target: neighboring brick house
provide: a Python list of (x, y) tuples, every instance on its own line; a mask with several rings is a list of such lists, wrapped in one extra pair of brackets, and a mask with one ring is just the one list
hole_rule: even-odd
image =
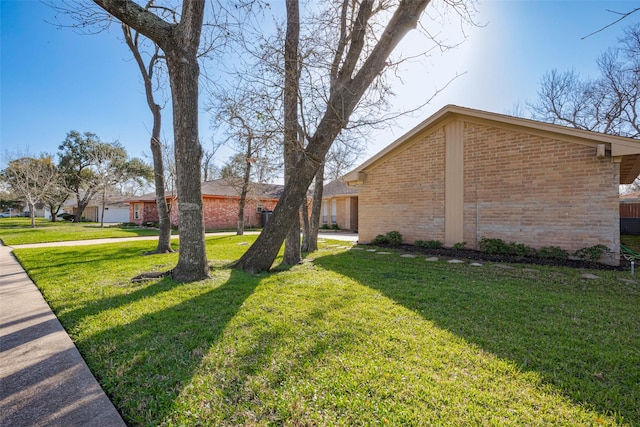
[(339, 180), (334, 180), (324, 185), (323, 192), (320, 226), (326, 226), (330, 227), (337, 223), (338, 228), (343, 230), (358, 231), (358, 189), (353, 187), (349, 187), (343, 182)]
[[(227, 178), (204, 182), (202, 186), (203, 210), (205, 229), (209, 230), (237, 228), (240, 193), (240, 179)], [(247, 196), (244, 209), (244, 215), (245, 227), (262, 227), (263, 213), (273, 211), (283, 189), (282, 185), (252, 183)], [(133, 198), (129, 201), (130, 207), (129, 216), (132, 223), (141, 224), (158, 221), (158, 215), (155, 194), (151, 193), (137, 198)], [(168, 195), (167, 200), (171, 205), (170, 211), (171, 223), (175, 226), (179, 225), (177, 201), (174, 197)]]
[(449, 105), (443, 108), (344, 177), (343, 182), (359, 188), (359, 242), (371, 242), (376, 235), (398, 230), (407, 244), (418, 240), (441, 240), (447, 247), (465, 241), (468, 248), (476, 248), (481, 238), (497, 238), (538, 248), (545, 246), (558, 246), (570, 251), (599, 244), (606, 245), (612, 252), (603, 262), (617, 265), (619, 261), (620, 230), (619, 217), (619, 185), (633, 182), (640, 172), (640, 141)]

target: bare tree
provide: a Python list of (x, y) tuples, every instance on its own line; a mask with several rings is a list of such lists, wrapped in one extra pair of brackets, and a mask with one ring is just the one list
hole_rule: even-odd
[[(160, 140), (162, 120), (161, 106), (156, 102), (154, 94), (154, 80), (162, 69), (161, 63), (163, 58), (158, 44), (151, 42), (149, 47), (150, 51), (146, 64), (143, 58), (142, 52), (144, 43), (147, 39), (129, 25), (122, 23), (122, 29), (126, 43), (132, 54), (142, 77), (145, 90), (147, 104), (153, 117), (153, 123), (150, 141), (150, 146), (153, 160), (156, 203), (158, 214), (159, 236), (156, 250), (149, 253), (166, 253), (173, 252), (171, 245), (171, 227), (170, 214), (165, 192), (165, 174), (162, 150), (162, 144)], [(146, 6), (147, 10), (155, 6), (153, 1), (149, 1)]]
[[(316, 78), (328, 81), (326, 98), (320, 92), (316, 98), (322, 100), (324, 105), (313, 130), (305, 136), (306, 146), (295, 145), (296, 149), (290, 168), (292, 179), (287, 180), (283, 194), (269, 222), (255, 243), (236, 264), (240, 268), (253, 272), (269, 270), (285, 237), (294, 226), (307, 191), (331, 146), (342, 130), (348, 126), (352, 113), (360, 103), (369, 101), (365, 95), (390, 64), (389, 56), (406, 33), (415, 28), (430, 0), (401, 0), (397, 3), (378, 3), (371, 0), (363, 0), (358, 2), (344, 1), (336, 8), (339, 12), (338, 27), (334, 36), (328, 44), (332, 51), (328, 74)], [(450, 3), (463, 17), (467, 13), (465, 1), (458, 1)], [(296, 26), (295, 16), (287, 21), (287, 28)], [(326, 31), (334, 29), (327, 20)], [(292, 0), (286, 4), (293, 7), (296, 2)], [(285, 141), (293, 141), (292, 137), (285, 137)], [(300, 121), (304, 124), (305, 118), (301, 117)]]
[(276, 121), (272, 120), (274, 108), (272, 97), (260, 91), (261, 87), (255, 87), (241, 82), (232, 90), (221, 90), (215, 94), (210, 111), (217, 122), (226, 122), (225, 132), (227, 136), (227, 144), (238, 150), (238, 154), (232, 157), (230, 163), (222, 171), (222, 177), (233, 176), (239, 178), (240, 185), (238, 191), (240, 197), (239, 201), (237, 234), (242, 235), (244, 231), (244, 209), (252, 182), (265, 183), (273, 164), (271, 153), (273, 147), (279, 146), (279, 125)]
[(635, 138), (640, 137), (640, 24), (626, 29), (618, 47), (609, 49), (599, 57), (597, 62), (600, 72), (600, 77), (590, 80), (584, 80), (574, 71), (560, 72), (554, 69), (543, 76), (538, 94), (540, 98), (529, 107), (535, 119), (574, 127), (587, 130)]
[(202, 151), (198, 136), (198, 92), (200, 71), (198, 61), (198, 51), (203, 23), (205, 0), (184, 1), (179, 15), (179, 21), (169, 22), (131, 0), (94, 0), (96, 4), (123, 23), (144, 35), (159, 46), (165, 55), (172, 96), (174, 140), (177, 180), (178, 206), (180, 221), (180, 249), (178, 263), (171, 273), (173, 278), (180, 281), (193, 281), (210, 277), (204, 238), (204, 223), (202, 207), (201, 169), (192, 165), (201, 165)]
[(14, 193), (24, 199), (28, 207), (31, 221), (31, 227), (35, 227), (35, 205), (44, 199), (48, 193), (55, 189), (54, 186), (57, 181), (57, 170), (52, 160), (51, 156), (43, 154), (39, 158), (28, 156), (20, 156), (9, 161), (7, 166), (1, 173), (2, 180), (7, 183)]

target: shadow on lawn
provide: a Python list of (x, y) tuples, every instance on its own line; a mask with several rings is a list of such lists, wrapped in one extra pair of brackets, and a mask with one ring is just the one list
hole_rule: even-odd
[(425, 264), (422, 258), (410, 259), (350, 251), (341, 254), (317, 258), (314, 262), (317, 266), (340, 273), (380, 292), (387, 297), (498, 357), (513, 361), (523, 371), (533, 371), (576, 403), (585, 404), (605, 414), (616, 415), (619, 421), (640, 425), (640, 396), (637, 391), (640, 378), (637, 326), (639, 319), (629, 300), (637, 299), (638, 289), (633, 290), (627, 285), (609, 282), (601, 285), (581, 279), (578, 273), (561, 277), (562, 273), (538, 273), (503, 270), (487, 266), (482, 268), (442, 263)]
[(185, 285), (166, 278), (129, 294), (101, 300), (97, 303), (60, 316), (61, 321), (67, 329), (103, 311), (123, 306), (183, 286), (199, 286), (211, 288), (202, 292), (202, 287), (195, 295), (167, 308), (145, 314), (131, 322), (99, 332), (86, 339), (81, 339), (75, 342), (92, 370), (128, 424), (133, 425), (159, 425), (171, 411), (177, 396), (191, 379), (203, 358), (217, 341), (228, 322), (232, 319), (246, 299), (251, 295), (261, 278), (232, 270), (229, 279), (217, 286), (208, 281)]

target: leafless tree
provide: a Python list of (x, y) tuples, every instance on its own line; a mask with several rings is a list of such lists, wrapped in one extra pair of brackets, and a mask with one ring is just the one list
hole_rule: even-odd
[[(131, 52), (138, 67), (144, 85), (147, 104), (153, 117), (153, 122), (150, 140), (150, 147), (153, 161), (156, 204), (158, 214), (159, 236), (156, 249), (149, 253), (166, 253), (173, 252), (171, 245), (171, 227), (170, 214), (165, 192), (165, 174), (162, 150), (162, 144), (160, 139), (162, 122), (162, 108), (155, 98), (154, 80), (158, 82), (163, 81), (162, 76), (164, 68), (162, 62), (164, 58), (158, 44), (151, 42), (139, 32), (126, 24), (122, 23), (122, 29), (125, 41)], [(145, 9), (149, 10), (155, 7), (155, 2), (151, 0), (146, 4)], [(159, 12), (168, 17), (174, 15), (168, 10), (162, 8)], [(142, 55), (146, 52), (146, 62)]]
[(50, 155), (43, 154), (38, 157), (34, 157), (27, 155), (18, 155), (8, 161), (8, 165), (1, 173), (2, 180), (6, 182), (16, 195), (24, 199), (28, 207), (31, 221), (31, 227), (35, 227), (35, 207), (36, 203), (43, 201), (46, 196), (53, 191), (58, 190), (54, 186), (58, 180), (58, 173)]
[(240, 197), (239, 204), (237, 233), (242, 236), (244, 229), (244, 209), (252, 182), (264, 183), (269, 179), (270, 172), (275, 168), (272, 154), (275, 148), (280, 146), (280, 124), (273, 118), (275, 106), (274, 98), (263, 92), (264, 86), (253, 86), (241, 80), (234, 82), (234, 88), (220, 89), (212, 98), (210, 111), (216, 123), (225, 123), (226, 145), (235, 148), (238, 152), (225, 167), (222, 172), (222, 177), (233, 176), (239, 178), (240, 185), (237, 190)]
[[(310, 81), (325, 80), (327, 91), (316, 90), (316, 99), (323, 104), (314, 126), (308, 126), (309, 132), (304, 137), (306, 144), (304, 148), (293, 135), (293, 128), (289, 129), (290, 136), (285, 125), (285, 148), (288, 143), (295, 148), (288, 166), (290, 179), (286, 180), (284, 192), (269, 222), (255, 243), (236, 264), (240, 268), (253, 272), (269, 270), (283, 241), (295, 226), (297, 218), (308, 188), (324, 161), (327, 153), (337, 137), (348, 125), (356, 107), (364, 103), (382, 102), (380, 97), (367, 95), (370, 88), (382, 83), (380, 76), (394, 62), (388, 58), (405, 34), (416, 26), (430, 0), (404, 0), (385, 2), (377, 2), (373, 0), (351, 1), (346, 0), (338, 4), (330, 3), (329, 12), (339, 15), (337, 21), (325, 20), (324, 31), (334, 37), (326, 37), (316, 34), (318, 40), (327, 40), (326, 47), (332, 54), (322, 56), (328, 59), (328, 72), (317, 71)], [(447, 2), (464, 18), (468, 17), (467, 3), (463, 1)], [(294, 33), (297, 25), (295, 12), (288, 13), (287, 31)], [(285, 90), (284, 100), (298, 95), (299, 91), (292, 95)], [(297, 7), (296, 0), (289, 0), (286, 7)], [(302, 124), (308, 123), (307, 116), (298, 118)], [(284, 85), (290, 90), (297, 90), (296, 85)], [(289, 76), (295, 76), (296, 72), (292, 71)], [(301, 70), (298, 64), (294, 70)]]
[(609, 49), (599, 57), (597, 62), (601, 75), (594, 79), (582, 79), (579, 74), (573, 71), (561, 72), (554, 69), (543, 76), (538, 93), (539, 99), (529, 106), (535, 119), (574, 127), (587, 130), (635, 138), (640, 137), (640, 24), (626, 29), (617, 47)]
[(178, 206), (180, 221), (180, 250), (178, 263), (171, 273), (173, 278), (180, 281), (194, 281), (209, 277), (209, 271), (204, 238), (204, 224), (202, 208), (201, 173), (200, 167), (192, 167), (201, 163), (202, 151), (198, 136), (198, 93), (200, 69), (198, 62), (198, 52), (204, 17), (205, 0), (184, 1), (180, 12), (175, 14), (175, 19), (168, 20), (162, 15), (146, 9), (131, 0), (94, 0), (96, 4), (125, 25), (142, 34), (160, 47), (166, 61), (172, 97), (174, 141), (177, 178)]

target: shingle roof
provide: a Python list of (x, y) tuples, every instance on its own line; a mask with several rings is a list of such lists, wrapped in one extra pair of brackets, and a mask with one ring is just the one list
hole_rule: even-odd
[(346, 195), (357, 195), (359, 190), (353, 187), (348, 187), (345, 183), (338, 179), (339, 180), (334, 180), (328, 183), (324, 184), (323, 191), (323, 198), (327, 198)]
[[(202, 193), (203, 197), (209, 196), (216, 197), (239, 197), (241, 190), (241, 178), (224, 178), (217, 180), (202, 182)], [(283, 185), (270, 184), (250, 183), (248, 196), (252, 198), (269, 199), (279, 199), (284, 189)], [(139, 202), (146, 201), (155, 202), (155, 192), (129, 199), (129, 202)]]

